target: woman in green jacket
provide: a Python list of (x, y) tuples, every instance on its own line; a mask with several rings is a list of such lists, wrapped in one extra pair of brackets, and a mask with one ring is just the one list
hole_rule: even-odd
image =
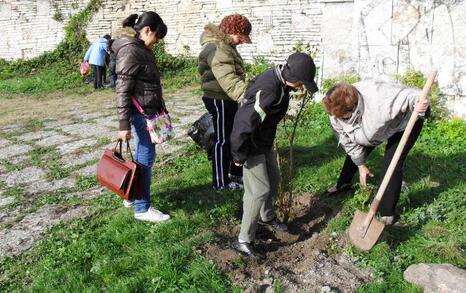
[(229, 173), (234, 177), (242, 178), (242, 169), (232, 163), (230, 147), (230, 136), (232, 129), (234, 117), (238, 106), (238, 102), (242, 97), (246, 89), (245, 72), (242, 58), (236, 48), (239, 44), (251, 43), (249, 35), (251, 31), (251, 24), (245, 16), (235, 14), (224, 17), (218, 27), (212, 24), (207, 24), (201, 38), (202, 49), (199, 58), (199, 72), (201, 76), (203, 95), (203, 101), (207, 109), (212, 116), (214, 127), (214, 139), (215, 143), (212, 152), (212, 165), (213, 189), (237, 189), (242, 187), (238, 183), (232, 182)]

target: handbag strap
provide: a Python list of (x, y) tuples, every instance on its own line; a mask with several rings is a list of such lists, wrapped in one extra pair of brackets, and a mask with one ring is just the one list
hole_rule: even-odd
[[(145, 113), (143, 109), (136, 99), (133, 96), (131, 99), (133, 104), (138, 110), (145, 118), (149, 118), (149, 116)], [(162, 105), (162, 112), (168, 113), (168, 111), (165, 105), (165, 102), (162, 97), (161, 99)]]
[[(117, 143), (113, 150), (115, 151), (113, 152), (120, 152), (118, 153), (122, 154), (122, 143), (123, 143), (122, 139), (118, 139), (117, 142)], [(126, 142), (127, 147), (126, 148), (127, 154), (128, 152), (130, 156), (132, 161), (134, 161), (134, 160), (130, 147), (128, 139)], [(116, 149), (118, 148), (119, 150)]]

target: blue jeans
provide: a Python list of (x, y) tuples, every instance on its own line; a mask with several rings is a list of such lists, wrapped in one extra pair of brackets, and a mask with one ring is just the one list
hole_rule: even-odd
[(137, 161), (143, 166), (140, 183), (142, 185), (141, 192), (141, 199), (135, 200), (135, 207), (134, 209), (135, 213), (142, 213), (147, 211), (151, 204), (150, 198), (151, 172), (156, 156), (155, 144), (152, 143), (149, 133), (146, 128), (146, 122), (141, 113), (131, 114), (131, 119), (132, 133), (135, 139), (136, 148), (134, 158)]

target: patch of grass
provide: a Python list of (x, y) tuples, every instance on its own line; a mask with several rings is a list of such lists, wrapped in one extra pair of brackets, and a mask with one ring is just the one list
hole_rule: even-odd
[[(187, 153), (161, 170), (154, 169), (156, 178), (152, 188), (152, 203), (155, 207), (172, 214), (172, 221), (158, 225), (135, 221), (131, 210), (121, 207), (121, 200), (112, 194), (103, 195), (95, 199), (94, 204), (97, 210), (93, 218), (76, 220), (53, 228), (42, 243), (28, 254), (15, 259), (6, 258), (0, 261), (1, 268), (0, 289), (10, 292), (31, 291), (65, 291), (70, 292), (86, 290), (91, 291), (111, 290), (122, 291), (148, 291), (152, 292), (175, 291), (231, 292), (236, 290), (226, 276), (215, 268), (213, 263), (197, 253), (195, 248), (211, 239), (212, 234), (204, 231), (224, 218), (231, 219), (237, 210), (240, 202), (240, 192), (217, 193), (209, 188), (210, 166), (203, 152), (196, 152), (194, 148), (188, 147)], [(91, 187), (95, 182), (83, 177), (77, 185), (85, 189)]]
[[(138, 222), (133, 219), (132, 210), (121, 208), (121, 200), (110, 192), (91, 200), (96, 212), (91, 218), (77, 220), (53, 228), (39, 246), (17, 259), (0, 259), (0, 289), (5, 292), (48, 291), (177, 291), (229, 292), (237, 290), (226, 275), (215, 269), (213, 263), (197, 253), (197, 247), (212, 239), (213, 235), (209, 230), (223, 221), (237, 223), (241, 207), (241, 192), (218, 192), (210, 189), (211, 166), (203, 151), (191, 144), (177, 152), (178, 156), (162, 165), (156, 164), (153, 170), (155, 179), (152, 185), (152, 203), (154, 207), (171, 214), (173, 220), (159, 225)], [(404, 281), (402, 273), (409, 265), (420, 262), (439, 263), (450, 263), (461, 268), (466, 268), (466, 220), (465, 156), (466, 122), (459, 120), (439, 120), (426, 123), (423, 132), (408, 157), (404, 172), (409, 187), (402, 192), (398, 206), (401, 222), (408, 224), (406, 228), (387, 228), (379, 242), (370, 252), (364, 253), (351, 246), (339, 248), (338, 238), (348, 227), (356, 209), (366, 210), (375, 189), (369, 189), (356, 186), (356, 191), (318, 199), (340, 212), (321, 229), (334, 237), (328, 251), (343, 251), (355, 257), (359, 265), (373, 268), (375, 280), (358, 288), (359, 292), (419, 292), (416, 287)], [(321, 104), (310, 104), (298, 129), (295, 154), (296, 174), (293, 184), (296, 192), (307, 192), (316, 196), (335, 183), (345, 155), (338, 147)], [(369, 159), (368, 166), (377, 175), (370, 183), (376, 186), (379, 167), (382, 161), (383, 150), (382, 146), (375, 149)], [(75, 190), (86, 190), (97, 185), (95, 177), (81, 177)], [(281, 129), (277, 135), (281, 153), (286, 154), (284, 134)]]
[[(387, 228), (378, 244), (368, 253), (363, 253), (352, 247), (345, 248), (347, 252), (357, 257), (361, 265), (373, 268), (377, 277), (373, 283), (363, 285), (358, 291), (362, 292), (418, 292), (417, 288), (405, 282), (402, 273), (409, 265), (421, 262), (434, 263), (450, 263), (461, 268), (466, 268), (466, 217), (464, 211), (466, 207), (466, 186), (464, 179), (466, 168), (463, 162), (466, 155), (464, 148), (466, 136), (466, 121), (457, 119), (448, 120), (443, 119), (426, 122), (422, 133), (408, 157), (403, 177), (410, 187), (402, 192), (398, 207), (402, 223), (408, 224), (408, 228)], [(345, 154), (337, 146), (337, 142), (334, 138), (326, 116), (320, 104), (312, 104), (307, 111), (307, 119), (299, 129), (296, 155), (297, 173), (294, 185), (297, 190), (320, 194), (336, 182)], [(325, 229), (328, 233), (335, 232), (341, 235), (349, 227), (356, 209), (367, 211), (371, 195), (375, 195), (378, 173), (382, 161), (384, 146), (377, 147), (369, 158), (368, 166), (376, 175), (372, 182), (372, 189), (366, 189), (356, 185), (354, 194), (350, 192), (319, 199), (328, 205), (340, 210), (339, 215), (330, 220)]]
[(68, 177), (70, 172), (67, 168), (63, 168), (60, 162), (59, 158), (61, 157), (54, 147), (39, 147), (34, 149), (30, 153), (30, 163), (35, 166), (36, 166), (48, 171), (46, 176), (50, 179), (62, 179)]

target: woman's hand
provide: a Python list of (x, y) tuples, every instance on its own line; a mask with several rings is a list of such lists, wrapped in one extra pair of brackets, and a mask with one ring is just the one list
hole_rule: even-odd
[(367, 176), (372, 177), (375, 175), (370, 172), (370, 170), (364, 165), (360, 165), (359, 167), (358, 165), (360, 179), (360, 183), (364, 186), (368, 185), (367, 184)]
[(417, 100), (416, 104), (415, 105), (415, 111), (420, 114), (422, 114), (426, 112), (429, 106), (429, 101), (426, 99), (422, 100)]
[(118, 131), (118, 139), (120, 139), (124, 142), (129, 141), (131, 138), (131, 130), (122, 130)]

